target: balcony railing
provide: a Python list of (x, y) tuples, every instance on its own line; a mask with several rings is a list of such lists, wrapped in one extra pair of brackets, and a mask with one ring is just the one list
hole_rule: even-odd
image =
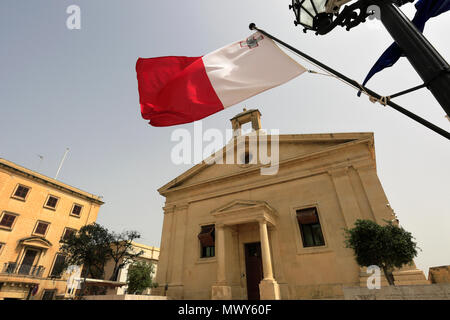
[(8, 262), (6, 263), (5, 263), (1, 273), (6, 274), (12, 274), (21, 276), (21, 275), (25, 276), (42, 277), (45, 267), (41, 266), (35, 266), (23, 264), (19, 264), (14, 262)]

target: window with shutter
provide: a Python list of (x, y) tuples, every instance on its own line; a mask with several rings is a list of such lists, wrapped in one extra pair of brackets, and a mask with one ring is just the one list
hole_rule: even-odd
[(76, 216), (80, 216), (82, 208), (82, 206), (77, 204), (73, 204), (75, 205), (73, 206), (71, 214)]
[(60, 277), (62, 273), (65, 261), (65, 255), (59, 254), (57, 254), (55, 260), (51, 273), (50, 272), (50, 277)]
[(47, 200), (45, 206), (46, 208), (55, 209), (57, 205), (59, 198), (50, 195)]
[(201, 258), (212, 257), (216, 256), (215, 255), (215, 226), (213, 225), (210, 225), (206, 226), (202, 226), (201, 231), (198, 235), (198, 238), (200, 242), (201, 250)]
[(22, 185), (18, 185), (14, 193), (13, 197), (23, 200), (25, 200), (26, 197), (30, 189), (31, 188)]
[(7, 213), (5, 212), (2, 217), (0, 221), (0, 226), (2, 226), (11, 229), (13, 225), (16, 218), (16, 215)]
[(62, 240), (65, 240), (76, 232), (76, 230), (74, 229), (69, 228), (65, 228), (62, 238), (64, 239)]
[(308, 247), (321, 246), (325, 245), (320, 223), (316, 207), (312, 208), (297, 210), (297, 218), (304, 247)]
[(34, 232), (35, 234), (44, 235), (45, 235), (48, 227), (49, 223), (42, 222), (38, 222), (38, 223)]

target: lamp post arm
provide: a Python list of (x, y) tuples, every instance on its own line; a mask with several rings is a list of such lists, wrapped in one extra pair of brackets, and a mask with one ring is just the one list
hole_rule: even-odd
[[(331, 68), (328, 66), (313, 58), (283, 41), (277, 38), (263, 30), (256, 27), (255, 23), (251, 23), (249, 26), (250, 30), (256, 30), (271, 39), (299, 55), (309, 61), (332, 74), (351, 85), (359, 89), (362, 89), (366, 92), (371, 96), (379, 100), (383, 98), (382, 96), (375, 92), (361, 85), (356, 81)], [(450, 140), (450, 133), (435, 125), (415, 114), (407, 110), (393, 102), (388, 99), (386, 104), (403, 114), (428, 128), (442, 136)]]
[(324, 35), (333, 30), (337, 26), (345, 26), (347, 31), (363, 22), (365, 22), (367, 17), (372, 13), (367, 13), (367, 9), (369, 6), (374, 4), (375, 0), (361, 0), (346, 6), (345, 6), (341, 13), (337, 15), (337, 16), (331, 24), (316, 31), (316, 34)]
[(424, 36), (402, 12), (400, 9), (388, 1), (380, 1), (378, 5), (380, 9), (380, 17), (383, 24), (392, 37), (402, 50), (409, 61), (448, 116), (450, 116), (450, 66), (446, 61)]
[[(424, 82), (450, 119), (450, 67), (447, 62), (397, 6), (413, 1), (411, 0), (359, 0), (347, 6), (328, 24), (323, 24), (317, 23), (312, 29), (316, 31), (316, 34), (325, 35), (337, 26), (344, 26), (349, 30), (363, 22), (365, 22), (367, 17), (373, 13), (368, 12), (370, 6), (378, 6), (381, 21), (385, 27)], [(347, 1), (336, 0), (329, 3), (338, 3), (341, 5)], [(295, 19), (299, 20), (299, 14), (297, 14)], [(334, 7), (335, 12), (340, 9)], [(315, 18), (320, 19), (319, 14)], [(303, 29), (306, 33), (307, 28)]]

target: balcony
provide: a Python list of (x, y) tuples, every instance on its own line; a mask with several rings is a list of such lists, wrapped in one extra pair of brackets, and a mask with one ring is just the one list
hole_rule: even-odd
[(41, 266), (35, 266), (23, 264), (19, 264), (14, 262), (6, 262), (8, 263), (4, 263), (3, 270), (2, 268), (1, 274), (8, 274), (18, 276), (42, 277), (45, 267)]

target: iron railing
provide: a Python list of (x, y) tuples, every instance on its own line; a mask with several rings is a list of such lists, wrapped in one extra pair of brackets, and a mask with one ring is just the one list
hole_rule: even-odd
[(28, 276), (38, 277), (42, 277), (45, 267), (41, 266), (36, 266), (24, 264), (20, 264), (13, 262), (7, 262), (6, 264), (5, 262), (1, 273), (6, 274), (10, 274)]

